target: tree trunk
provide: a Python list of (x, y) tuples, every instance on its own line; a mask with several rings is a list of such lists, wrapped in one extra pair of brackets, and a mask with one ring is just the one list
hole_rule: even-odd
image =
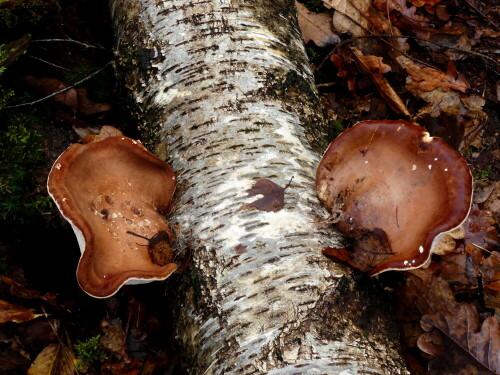
[[(323, 257), (320, 250), (327, 246), (338, 247), (340, 238), (320, 223), (328, 216), (316, 198), (314, 178), (321, 150), (326, 147), (325, 122), (296, 21), (296, 11), (292, 0), (111, 0), (111, 7), (117, 36), (120, 65), (124, 70), (127, 86), (139, 108), (140, 128), (146, 144), (173, 166), (178, 179), (178, 190), (170, 221), (179, 223), (183, 236), (191, 238), (193, 260), (178, 308), (178, 335), (191, 357), (191, 374), (406, 374), (398, 349), (398, 335), (391, 321), (389, 303), (375, 287), (376, 279), (354, 278), (347, 269)], [(285, 193), (285, 205), (281, 210), (270, 212), (241, 207), (260, 198), (247, 192), (258, 179), (266, 178), (284, 187), (294, 177)]]

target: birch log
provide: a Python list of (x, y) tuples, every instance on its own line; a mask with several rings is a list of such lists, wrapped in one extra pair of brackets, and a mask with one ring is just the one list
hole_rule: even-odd
[[(356, 282), (347, 270), (322, 257), (321, 248), (339, 245), (339, 239), (320, 223), (328, 214), (320, 205), (315, 193), (314, 178), (320, 155), (317, 151), (326, 148), (325, 122), (296, 21), (296, 11), (292, 0), (111, 0), (112, 14), (117, 36), (118, 54), (131, 95), (138, 105), (142, 139), (171, 164), (176, 172), (179, 187), (171, 218), (195, 244), (190, 286), (179, 305), (178, 336), (190, 354), (191, 374), (406, 374), (398, 349), (398, 336), (392, 324), (387, 303), (379, 300), (372, 280)], [(284, 187), (293, 176), (293, 181), (285, 191), (285, 207), (277, 212), (239, 209), (261, 196), (249, 197), (247, 191), (260, 178), (266, 178)]]

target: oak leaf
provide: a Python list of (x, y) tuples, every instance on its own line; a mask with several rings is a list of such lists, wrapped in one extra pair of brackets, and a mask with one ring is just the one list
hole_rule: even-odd
[[(494, 374), (500, 372), (500, 324), (497, 318), (492, 316), (485, 319), (480, 326), (479, 314), (474, 306), (466, 303), (461, 303), (455, 311), (440, 311), (430, 314), (424, 315), (421, 320), (421, 326), (427, 332), (420, 336), (417, 343), (420, 349), (427, 353), (438, 357), (430, 362), (429, 367), (430, 373), (439, 375), (467, 373), (484, 374)], [(459, 372), (465, 368), (470, 372)]]
[(466, 79), (456, 71), (455, 65), (450, 60), (446, 73), (429, 67), (425, 67), (418, 63), (401, 55), (399, 61), (402, 66), (411, 76), (411, 80), (407, 82), (407, 87), (410, 91), (415, 90), (419, 90), (428, 92), (439, 88), (444, 91), (448, 91), (451, 89), (465, 93), (470, 87), (470, 86)]
[(340, 41), (339, 37), (334, 32), (332, 24), (332, 15), (325, 13), (317, 13), (310, 11), (303, 5), (296, 1), (296, 4), (298, 12), (298, 21), (304, 43), (305, 45), (312, 40), (317, 46), (322, 47)]

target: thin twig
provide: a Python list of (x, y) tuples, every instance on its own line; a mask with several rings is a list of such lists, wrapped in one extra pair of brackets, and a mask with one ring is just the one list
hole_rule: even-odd
[(487, 249), (481, 246), (474, 243), (470, 243), (474, 246), (484, 251), (489, 253), (491, 257), (492, 256), (493, 256), (497, 258), (500, 258), (498, 255)]
[(492, 26), (498, 31), (500, 30), (500, 29), (496, 24), (491, 21), (478, 9), (468, 0), (465, 0), (465, 1), (471, 8), (485, 19), (487, 23), (488, 23)]
[(27, 55), (27, 57), (34, 59), (51, 66), (55, 67), (64, 71), (75, 73), (86, 74), (92, 73), (90, 72), (85, 72), (72, 70), (58, 65), (50, 62), (38, 57), (30, 55)]
[(17, 108), (19, 107), (30, 106), (46, 100), (55, 96), (59, 94), (61, 94), (69, 90), (90, 79), (102, 71), (115, 60), (112, 60), (99, 69), (88, 75), (82, 79), (67, 87), (58, 91), (52, 93), (44, 97), (28, 103), (24, 103), (10, 106), (6, 106), (2, 108), (4, 109)]
[[(373, 35), (358, 36), (354, 36), (336, 45), (334, 49), (325, 57), (316, 70), (320, 70), (329, 57), (335, 53), (341, 45), (343, 45), (355, 40), (359, 39), (376, 38), (389, 38), (398, 39), (402, 38), (407, 39), (412, 39), (425, 42), (431, 44), (435, 45), (441, 48), (452, 50), (464, 53), (483, 58), (483, 59), (487, 60), (495, 65), (500, 66), (500, 63), (488, 56), (484, 54), (478, 52), (470, 51), (455, 47), (451, 47), (445, 46), (435, 42), (427, 40), (423, 38), (412, 36), (395, 36), (384, 34), (371, 34)], [(434, 67), (426, 63), (424, 64), (431, 68), (436, 69)], [(421, 61), (410, 56), (406, 55), (411, 58), (422, 63)], [(494, 70), (495, 73), (500, 74)]]
[[(384, 39), (380, 39), (391, 48), (408, 58), (416, 61), (428, 67), (435, 69), (435, 67), (427, 63), (409, 55), (403, 51), (393, 45)], [(334, 10), (347, 18), (352, 22), (357, 25), (371, 36), (363, 36), (366, 37), (374, 37), (377, 35), (347, 14), (338, 10)], [(324, 58), (316, 70), (320, 70), (324, 64), (328, 60), (330, 56), (334, 54), (337, 49), (342, 45), (356, 38), (362, 38), (360, 37), (353, 37), (336, 45), (334, 49)], [(399, 38), (405, 38), (403, 37), (396, 37)], [(364, 14), (361, 11), (360, 14)]]
[(69, 38), (67, 39), (47, 39), (31, 40), (30, 43), (38, 43), (53, 42), (72, 43), (80, 45), (86, 48), (91, 48), (105, 50), (109, 50), (101, 46), (92, 45), (75, 40)]

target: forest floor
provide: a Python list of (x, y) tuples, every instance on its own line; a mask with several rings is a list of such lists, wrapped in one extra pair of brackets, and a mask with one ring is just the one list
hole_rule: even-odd
[[(123, 375), (142, 374), (186, 374), (187, 362), (175, 338), (172, 310), (168, 309), (169, 285), (175, 285), (188, 275), (176, 275), (164, 282), (125, 287), (110, 299), (93, 299), (79, 289), (74, 273), (80, 254), (71, 227), (63, 220), (47, 195), (45, 181), (54, 160), (72, 143), (106, 125), (112, 125), (131, 138), (140, 138), (130, 114), (126, 90), (116, 78), (113, 48), (113, 32), (107, 4), (99, 0), (0, 0), (0, 153), (2, 160), (0, 175), (0, 374), (68, 374), (74, 373)], [(380, 275), (377, 280), (394, 292), (394, 314), (400, 328), (402, 349), (411, 374), (495, 374), (500, 368), (496, 358), (500, 352), (500, 261), (498, 229), (500, 222), (500, 126), (499, 117), (500, 83), (498, 3), (473, 0), (310, 0), (298, 5), (301, 30), (321, 96), (330, 124), (330, 141), (360, 120), (406, 120), (424, 126), (432, 136), (440, 137), (465, 157), (474, 178), (474, 194), (472, 210), (462, 232), (449, 241), (448, 249), (434, 256), (428, 269)], [(351, 248), (351, 258), (335, 259), (357, 266)], [(67, 88), (65, 93), (38, 101), (54, 92)]]

